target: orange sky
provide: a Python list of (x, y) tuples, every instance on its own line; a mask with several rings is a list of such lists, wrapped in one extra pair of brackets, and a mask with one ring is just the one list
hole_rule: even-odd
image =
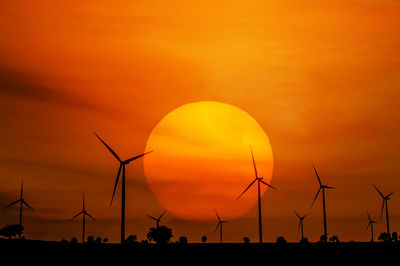
[[(81, 207), (81, 193), (85, 191), (89, 212), (99, 220), (87, 225), (88, 234), (106, 236), (112, 241), (118, 241), (119, 219), (118, 200), (111, 210), (109, 204), (118, 165), (91, 133), (94, 129), (111, 144), (123, 158), (143, 152), (150, 131), (164, 116), (177, 107), (190, 102), (208, 100), (224, 102), (241, 108), (254, 117), (268, 135), (274, 156), (274, 172), (272, 182), (280, 190), (263, 196), (264, 240), (273, 241), (281, 234), (289, 240), (296, 240), (297, 223), (291, 209), (307, 212), (318, 186), (310, 162), (315, 162), (322, 178), (337, 190), (327, 192), (328, 232), (346, 240), (369, 240), (369, 235), (365, 233), (366, 209), (377, 218), (381, 202), (369, 183), (374, 182), (388, 192), (399, 188), (400, 132), (400, 112), (397, 106), (400, 99), (400, 16), (400, 4), (395, 0), (291, 1), (111, 1), (16, 1), (0, 3), (0, 194), (0, 206), (5, 205), (17, 197), (21, 179), (25, 182), (26, 200), (39, 211), (35, 213), (26, 212), (25, 224), (27, 237), (58, 240), (80, 234), (80, 224), (65, 222)], [(152, 224), (144, 214), (158, 215), (163, 209), (147, 186), (141, 161), (127, 167), (127, 234), (137, 234), (141, 240)], [(167, 213), (165, 223), (173, 228), (175, 236), (186, 235), (190, 241), (198, 241), (203, 234), (208, 235), (211, 242), (219, 239), (212, 235), (216, 222), (186, 222)], [(255, 241), (257, 233), (256, 209), (254, 208), (241, 219), (223, 227), (226, 241), (241, 241), (244, 235)], [(321, 207), (318, 201), (305, 224), (305, 234), (316, 241), (322, 233)], [(395, 194), (389, 203), (392, 230), (400, 231), (400, 198)], [(17, 209), (10, 209), (0, 214), (0, 224), (17, 222)], [(377, 233), (384, 230), (383, 224), (377, 224)]]

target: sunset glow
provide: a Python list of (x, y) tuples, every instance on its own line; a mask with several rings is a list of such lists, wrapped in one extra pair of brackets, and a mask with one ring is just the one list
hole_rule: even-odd
[(267, 135), (253, 117), (244, 111), (231, 105), (215, 102), (198, 102), (184, 105), (174, 110), (164, 117), (152, 131), (146, 145), (146, 150), (156, 150), (152, 155), (144, 158), (145, 175), (152, 191), (163, 206), (169, 211), (180, 218), (197, 220), (206, 219), (214, 219), (216, 209), (227, 219), (234, 219), (246, 213), (256, 202), (256, 189), (240, 201), (234, 201), (254, 178), (254, 171), (250, 151), (251, 146), (256, 157), (259, 172), (268, 183), (272, 178), (273, 160), (272, 151)]
[[(124, 159), (152, 150), (151, 154), (126, 165), (126, 235), (135, 235), (142, 241), (153, 222), (146, 215), (156, 216), (167, 209), (161, 223), (174, 229), (174, 241), (183, 234), (192, 242), (198, 242), (205, 234), (211, 243), (219, 240), (211, 235), (216, 225), (215, 208), (223, 219), (235, 219), (224, 227), (224, 241), (240, 243), (245, 235), (253, 241), (258, 239), (256, 187), (252, 187), (239, 201), (234, 201), (254, 178), (250, 150), (251, 145), (261, 175), (279, 189), (266, 191), (263, 185), (262, 208), (264, 241), (275, 241), (280, 235), (291, 241), (298, 241), (296, 210), (301, 214), (309, 213), (304, 223), (304, 232), (310, 240), (318, 241), (322, 233), (322, 199), (309, 209), (319, 185), (312, 166), (313, 162), (323, 182), (337, 189), (327, 192), (328, 234), (338, 234), (341, 240), (369, 240), (369, 234), (365, 232), (367, 210), (374, 219), (380, 216), (381, 201), (371, 182), (385, 193), (400, 189), (400, 1), (396, 0), (289, 0), (215, 1), (159, 0), (69, 1), (47, 0), (2, 0), (0, 8), (0, 208), (17, 199), (23, 178), (24, 196), (37, 212), (24, 211), (25, 237), (33, 239), (57, 240), (74, 238), (81, 229), (80, 220), (69, 222), (69, 218), (81, 208), (83, 192), (86, 206), (96, 221), (87, 220), (87, 235), (107, 237), (111, 243), (120, 241), (121, 183), (117, 188), (112, 208), (110, 204), (119, 164), (92, 132), (96, 132)], [(400, 232), (400, 195), (395, 192), (390, 201), (391, 229)], [(14, 205), (0, 213), (0, 226), (18, 222), (19, 209)], [(385, 223), (376, 223), (376, 233), (385, 231)]]

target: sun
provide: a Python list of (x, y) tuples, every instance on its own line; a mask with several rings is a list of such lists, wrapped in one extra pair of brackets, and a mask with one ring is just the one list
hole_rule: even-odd
[[(155, 150), (151, 155), (144, 158), (144, 169), (147, 181), (151, 190), (160, 203), (170, 212), (179, 218), (191, 220), (198, 220), (215, 219), (215, 209), (225, 219), (235, 219), (245, 214), (256, 204), (257, 196), (256, 185), (249, 189), (245, 196), (238, 201), (235, 200), (254, 178), (254, 173), (251, 156), (250, 147), (253, 151), (259, 174), (267, 183), (271, 181), (273, 169), (273, 154), (268, 136), (254, 118), (239, 108), (225, 103), (210, 101), (202, 101), (183, 105), (168, 113), (155, 127), (149, 136), (146, 146), (146, 150)], [(262, 194), (267, 188), (262, 186)]]

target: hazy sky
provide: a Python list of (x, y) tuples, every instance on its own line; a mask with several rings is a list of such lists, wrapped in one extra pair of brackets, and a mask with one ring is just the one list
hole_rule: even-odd
[[(344, 240), (368, 240), (366, 210), (379, 220), (381, 202), (371, 182), (387, 193), (400, 187), (400, 122), (400, 34), (400, 4), (397, 0), (275, 1), (86, 1), (15, 1), (0, 1), (0, 206), (6, 205), (18, 197), (20, 182), (24, 179), (26, 199), (38, 212), (25, 211), (26, 237), (58, 240), (80, 235), (80, 222), (66, 222), (81, 208), (82, 191), (86, 194), (88, 211), (99, 220), (87, 225), (87, 235), (103, 236), (118, 242), (120, 204), (109, 205), (118, 165), (92, 133), (95, 129), (123, 158), (143, 152), (150, 132), (162, 118), (175, 108), (190, 102), (206, 100), (219, 101), (239, 107), (255, 118), (270, 138), (274, 159), (273, 184), (280, 190), (267, 192), (263, 198), (264, 241), (274, 241), (281, 234), (291, 241), (297, 240), (297, 221), (291, 210), (310, 213), (304, 224), (305, 235), (315, 242), (323, 232), (320, 199), (310, 212), (309, 207), (318, 188), (311, 162), (316, 164), (322, 179), (338, 190), (327, 192), (328, 233)], [(148, 188), (141, 161), (127, 167), (127, 234), (135, 234), (142, 240), (152, 223), (144, 214), (156, 215), (164, 210)], [(164, 222), (173, 228), (175, 239), (184, 234), (192, 242), (199, 242), (202, 235), (207, 235), (210, 241), (218, 241), (218, 235), (212, 235), (217, 221), (194, 222), (181, 220), (167, 213)], [(224, 227), (225, 240), (240, 242), (245, 235), (255, 242), (258, 231), (255, 207), (248, 214)], [(400, 231), (400, 196), (395, 193), (389, 203), (392, 230)], [(17, 223), (18, 208), (12, 208), (0, 214), (0, 225)], [(376, 225), (376, 232), (385, 231), (382, 223)]]

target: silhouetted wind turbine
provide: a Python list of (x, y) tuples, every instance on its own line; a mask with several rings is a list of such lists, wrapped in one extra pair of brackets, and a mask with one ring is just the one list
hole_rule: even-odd
[(382, 201), (382, 206), (381, 210), (380, 219), (382, 219), (382, 216), (384, 208), (385, 208), (386, 216), (386, 220), (387, 232), (390, 236), (389, 220), (389, 217), (387, 201), (391, 198), (389, 197), (396, 191), (393, 191), (385, 196), (384, 196), (378, 188), (373, 184), (372, 185), (376, 190), (382, 198), (383, 202)]
[(373, 226), (373, 224), (377, 222), (373, 220), (372, 220), (368, 212), (367, 211), (368, 221), (369, 219), (368, 224), (365, 231), (367, 231), (370, 226), (371, 232), (371, 242), (374, 242)]
[(166, 212), (166, 209), (158, 218), (152, 217), (154, 216), (146, 215), (146, 216), (150, 218), (151, 219), (152, 219), (156, 221), (156, 228), (159, 228), (159, 224), (161, 219)]
[(258, 187), (258, 206), (259, 234), (259, 242), (262, 243), (262, 225), (261, 206), (261, 198), (260, 187), (260, 183), (262, 183), (267, 186), (275, 190), (277, 189), (274, 187), (264, 181), (263, 182), (263, 177), (258, 177), (258, 175), (256, 165), (253, 154), (252, 149), (251, 150), (252, 159), (255, 173), (255, 178), (250, 184), (240, 195), (237, 199), (238, 201), (244, 193), (257, 181)]
[(304, 237), (303, 232), (303, 222), (305, 218), (308, 214), (306, 214), (302, 216), (301, 216), (295, 211), (293, 211), (298, 218), (299, 220), (298, 232), (301, 231), (301, 239), (305, 238)]
[(122, 169), (122, 191), (121, 212), (121, 244), (123, 244), (125, 239), (125, 166), (129, 164), (131, 162), (135, 160), (144, 156), (152, 151), (138, 155), (129, 159), (122, 161), (119, 157), (95, 132), (93, 132), (99, 140), (103, 143), (113, 156), (117, 159), (120, 164), (119, 170), (118, 171), (114, 188), (110, 205), (111, 207), (113, 200), (118, 183), (120, 175)]
[(85, 206), (85, 202), (84, 193), (83, 196), (83, 204), (82, 211), (80, 212), (70, 219), (71, 222), (73, 220), (77, 217), (81, 215), (83, 215), (82, 224), (83, 222), (82, 233), (82, 242), (84, 245), (85, 239), (85, 217), (86, 215), (90, 217), (91, 219), (95, 220), (95, 218), (93, 217), (86, 211)]
[(327, 232), (326, 214), (325, 195), (325, 189), (334, 189), (336, 188), (325, 185), (322, 185), (320, 178), (316, 169), (314, 165), (313, 166), (313, 167), (319, 183), (319, 188), (317, 193), (314, 199), (310, 208), (311, 209), (321, 190), (322, 190), (323, 209), (324, 226), (324, 230), (325, 242), (327, 242), (327, 237), (328, 239)]
[(227, 223), (231, 221), (227, 221), (221, 220), (217, 212), (218, 211), (214, 211), (216, 212), (217, 220), (218, 218), (218, 223), (214, 232), (215, 233), (218, 229), (219, 227), (220, 231), (220, 242), (222, 245), (222, 236), (223, 228), (222, 228), (224, 223)]
[[(24, 200), (23, 195), (23, 179), (21, 185), (20, 197), (19, 199), (11, 203), (5, 207), (3, 208), (6, 209), (11, 206), (19, 202), (20, 204), (20, 213), (19, 224), (22, 229), (22, 224), (23, 210), (23, 206), (24, 204), (30, 209), (33, 211), (36, 211)], [(19, 238), (21, 238), (21, 230), (19, 233)]]

